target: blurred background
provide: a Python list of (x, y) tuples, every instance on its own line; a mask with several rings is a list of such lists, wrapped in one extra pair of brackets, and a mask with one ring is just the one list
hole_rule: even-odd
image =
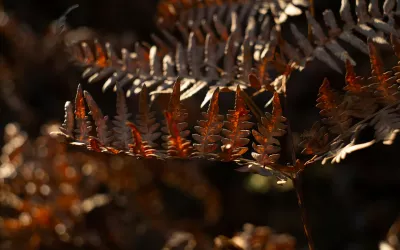
[[(4, 129), (9, 122), (17, 122), (33, 141), (41, 132), (42, 125), (51, 122), (62, 122), (64, 101), (73, 100), (78, 83), (82, 82), (81, 77), (82, 69), (74, 65), (53, 31), (55, 21), (71, 6), (79, 3), (79, 7), (68, 14), (66, 22), (76, 38), (88, 39), (99, 38), (103, 41), (109, 41), (117, 48), (132, 48), (136, 41), (150, 41), (150, 35), (155, 29), (156, 0), (95, 0), (74, 1), (70, 0), (49, 1), (29, 0), (4, 0), (0, 3), (5, 13), (0, 14), (0, 136), (4, 138)], [(150, 173), (137, 173), (152, 177), (152, 185), (158, 190), (163, 209), (160, 214), (165, 225), (163, 229), (149, 230), (144, 233), (131, 232), (139, 238), (132, 244), (114, 246), (110, 245), (98, 249), (162, 249), (166, 231), (189, 231), (209, 241), (220, 234), (230, 237), (236, 232), (241, 231), (244, 224), (249, 223), (259, 226), (269, 226), (279, 233), (288, 233), (297, 239), (297, 249), (306, 249), (307, 242), (304, 233), (295, 193), (290, 183), (279, 186), (274, 178), (264, 177), (248, 173), (234, 172), (235, 165), (199, 161), (166, 163), (156, 169), (152, 162), (144, 164), (125, 160), (129, 163), (151, 168)], [(304, 182), (304, 196), (316, 249), (350, 249), (354, 250), (376, 249), (399, 214), (400, 208), (400, 170), (397, 156), (399, 142), (391, 146), (377, 145), (350, 155), (344, 163), (333, 166), (314, 164), (305, 171)], [(301, 132), (312, 124), (318, 116), (318, 110), (314, 107), (319, 85), (324, 77), (328, 77), (334, 86), (341, 86), (344, 82), (343, 76), (316, 62), (312, 62), (311, 66), (301, 73), (295, 72), (288, 84), (289, 105), (288, 116), (295, 132)], [(101, 93), (100, 85), (86, 85), (105, 113), (113, 115), (115, 99), (113, 92)], [(211, 195), (200, 197), (188, 190), (184, 182), (177, 183), (167, 178), (171, 173), (177, 178), (181, 178), (190, 183), (198, 183)], [(322, 21), (322, 11), (330, 7), (337, 14), (341, 1), (315, 0), (316, 18)], [(99, 209), (91, 211), (86, 223), (94, 227), (119, 227), (117, 223), (105, 224), (97, 223), (110, 208), (103, 211)], [(365, 75), (369, 70), (368, 57), (356, 54), (357, 72)], [(188, 105), (199, 106), (202, 97), (196, 97), (188, 101)], [(12, 18), (12, 26), (1, 26), (6, 18)], [(151, 202), (150, 194), (145, 192), (141, 196), (145, 197), (144, 202)], [(293, 21), (306, 26), (305, 19), (294, 18)], [(110, 191), (99, 185), (96, 192), (105, 193)], [(124, 231), (124, 237), (130, 242), (130, 231)], [(130, 212), (134, 214), (142, 212), (133, 211), (131, 205)], [(2, 249), (8, 249), (7, 245), (1, 244)], [(143, 203), (135, 204), (143, 208)]]

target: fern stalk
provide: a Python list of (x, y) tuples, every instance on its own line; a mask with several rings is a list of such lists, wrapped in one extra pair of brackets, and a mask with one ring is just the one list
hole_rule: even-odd
[[(290, 121), (288, 118), (287, 125), (287, 131), (288, 135), (292, 161), (296, 173), (291, 177), (297, 198), (298, 206), (300, 210), (304, 233), (307, 239), (308, 245), (309, 250), (313, 250), (315, 249), (310, 227), (307, 216), (307, 212), (306, 208), (304, 204), (304, 199), (302, 181), (302, 174), (304, 170), (304, 165), (299, 167), (299, 162), (296, 157), (295, 146), (293, 138), (293, 134), (291, 128)], [(283, 94), (284, 104), (285, 107), (288, 107), (287, 99), (287, 95), (286, 90)]]
[(304, 199), (302, 183), (302, 179), (301, 175), (302, 171), (300, 171), (300, 172), (296, 174), (294, 178), (292, 180), (296, 194), (299, 208), (300, 208), (301, 216), (304, 232), (308, 242), (308, 246), (309, 250), (313, 250), (315, 249), (310, 227), (309, 222), (308, 224), (307, 212), (306, 208), (304, 204)]

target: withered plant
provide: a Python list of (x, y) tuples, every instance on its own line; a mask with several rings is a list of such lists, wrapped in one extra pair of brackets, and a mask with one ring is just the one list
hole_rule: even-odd
[[(113, 89), (116, 93), (116, 117), (109, 117), (101, 111), (102, 104), (79, 84), (74, 102), (66, 101), (64, 122), (54, 135), (74, 146), (83, 147), (105, 157), (123, 157), (135, 162), (134, 169), (153, 164), (199, 160), (236, 163), (239, 171), (276, 177), (280, 184), (290, 179), (294, 185), (309, 249), (315, 248), (304, 202), (302, 176), (306, 168), (317, 161), (339, 163), (349, 154), (380, 142), (386, 145), (392, 145), (400, 127), (399, 65), (386, 70), (378, 48), (391, 46), (400, 61), (400, 40), (397, 20), (400, 13), (400, 3), (393, 0), (385, 0), (382, 6), (379, 1), (356, 0), (354, 5), (348, 0), (343, 0), (339, 12), (341, 23), (332, 10), (326, 10), (323, 14), (324, 25), (317, 21), (312, 1), (265, 0), (211, 1), (164, 0), (159, 3), (157, 21), (159, 29), (153, 37), (153, 45), (137, 42), (133, 53), (124, 48), (117, 54), (110, 43), (101, 44), (98, 40), (86, 41), (69, 46), (68, 50), (76, 63), (84, 67), (83, 78), (92, 83), (104, 81), (102, 91)], [(331, 86), (329, 79), (324, 80), (315, 99), (321, 118), (297, 140), (296, 133), (292, 128), (296, 121), (287, 114), (289, 89), (295, 84), (290, 76), (303, 73), (314, 59), (337, 73), (345, 73), (345, 86), (341, 89)], [(249, 229), (245, 240), (219, 237), (215, 240), (215, 249), (252, 249), (248, 245), (261, 243), (253, 249), (270, 249), (263, 239), (267, 233), (261, 229), (257, 230)], [(358, 76), (353, 68), (358, 62), (352, 56), (352, 48), (370, 56), (371, 76)], [(129, 189), (132, 176), (107, 171), (107, 182), (114, 191)], [(183, 103), (206, 91), (198, 110), (209, 107), (194, 118)], [(227, 96), (234, 92), (235, 101), (226, 112), (221, 109), (221, 96)], [(192, 192), (210, 206), (216, 204), (216, 198), (210, 200), (211, 188), (205, 193)], [(132, 116), (132, 108), (127, 106), (127, 98), (139, 95), (136, 117)], [(153, 104), (163, 96), (168, 96), (169, 101), (160, 112), (153, 111)], [(309, 32), (290, 21), (290, 16), (300, 16), (306, 20)], [(366, 140), (359, 135), (371, 127), (375, 134)], [(292, 249), (294, 245), (291, 239), (287, 244), (272, 249)], [(191, 179), (186, 183), (177, 181), (190, 192)], [(192, 240), (189, 235), (180, 236), (191, 245)], [(216, 216), (209, 207), (211, 220)], [(257, 103), (261, 95), (263, 99), (262, 106)], [(198, 121), (191, 125), (189, 117)]]

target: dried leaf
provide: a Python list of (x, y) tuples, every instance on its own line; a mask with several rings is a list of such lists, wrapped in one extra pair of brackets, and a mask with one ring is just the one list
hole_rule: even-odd
[(100, 109), (97, 104), (89, 93), (90, 92), (84, 91), (84, 96), (90, 110), (90, 113), (89, 113), (92, 117), (96, 125), (97, 137), (100, 143), (107, 146), (111, 141), (111, 132), (108, 131), (107, 123), (108, 119), (108, 117), (103, 115), (102, 111)]
[(329, 81), (325, 78), (323, 83), (320, 88), (316, 106), (321, 109), (320, 114), (328, 118), (323, 119), (322, 122), (329, 126), (329, 131), (335, 134), (341, 134), (349, 128), (351, 124), (351, 119), (347, 112), (346, 103), (342, 101), (337, 93), (333, 91), (330, 87)]
[(185, 109), (182, 108), (180, 101), (180, 89), (181, 79), (178, 78), (175, 83), (168, 107), (168, 109), (164, 111), (164, 113), (166, 120), (166, 126), (162, 130), (167, 134), (163, 136), (164, 142), (163, 147), (167, 149), (168, 155), (174, 157), (186, 158), (190, 156), (192, 149), (191, 142), (185, 138), (190, 134), (190, 131), (184, 129), (188, 126), (186, 121), (188, 115)]
[(90, 124), (87, 120), (87, 118), (85, 108), (84, 98), (81, 85), (79, 83), (77, 90), (77, 92), (75, 100), (75, 115), (76, 125), (77, 129), (75, 131), (76, 135), (75, 136), (76, 140), (79, 142), (87, 143), (88, 135), (91, 130), (91, 128)]
[(245, 138), (251, 134), (249, 130), (253, 125), (253, 123), (248, 121), (251, 117), (249, 110), (247, 108), (244, 100), (240, 93), (242, 91), (238, 85), (236, 90), (235, 105), (235, 110), (228, 110), (227, 119), (224, 123), (225, 128), (221, 131), (224, 136), (222, 140), (223, 146), (221, 147), (222, 151), (220, 155), (221, 160), (226, 161), (231, 161), (238, 158), (245, 153), (249, 149), (245, 146), (249, 143), (249, 139)]
[(125, 150), (129, 150), (129, 144), (132, 144), (132, 135), (130, 129), (126, 125), (132, 115), (128, 112), (128, 108), (126, 102), (125, 96), (122, 89), (120, 87), (118, 83), (116, 92), (117, 96), (116, 101), (116, 114), (117, 114), (112, 122), (114, 126), (113, 128), (114, 136), (114, 141), (112, 145), (118, 148)]
[(282, 116), (282, 109), (281, 107), (278, 93), (275, 92), (273, 100), (273, 109), (272, 114), (266, 113), (264, 117), (261, 118), (261, 123), (258, 124), (258, 131), (253, 128), (252, 133), (255, 139), (259, 144), (253, 143), (252, 146), (255, 151), (256, 152), (252, 152), (252, 156), (260, 165), (267, 166), (276, 163), (280, 156), (278, 153), (280, 152), (280, 143), (275, 137), (283, 136), (287, 132), (285, 131), (286, 125), (282, 122), (286, 122), (286, 118)]
[(219, 111), (218, 99), (219, 95), (219, 88), (213, 94), (209, 107), (207, 112), (203, 112), (202, 114), (205, 120), (199, 120), (198, 123), (199, 126), (194, 127), (199, 134), (192, 134), (193, 139), (198, 142), (193, 144), (194, 149), (199, 152), (195, 152), (194, 155), (198, 155), (203, 156), (211, 153), (215, 151), (218, 147), (217, 143), (222, 137), (218, 134), (221, 132), (223, 125), (223, 116), (218, 113)]
[(139, 131), (133, 123), (129, 122), (125, 123), (131, 130), (132, 135), (134, 143), (129, 145), (130, 149), (131, 152), (135, 155), (136, 155), (148, 158), (152, 157), (156, 157), (156, 151), (149, 146), (146, 142), (142, 140), (142, 137)]
[(155, 113), (150, 111), (150, 107), (148, 103), (148, 91), (146, 86), (144, 85), (142, 88), (139, 98), (139, 113), (140, 114), (136, 115), (137, 120), (136, 121), (138, 130), (139, 130), (143, 140), (147, 142), (151, 147), (155, 147), (158, 145), (154, 141), (158, 139), (161, 135), (161, 132), (158, 131), (160, 124), (156, 122)]

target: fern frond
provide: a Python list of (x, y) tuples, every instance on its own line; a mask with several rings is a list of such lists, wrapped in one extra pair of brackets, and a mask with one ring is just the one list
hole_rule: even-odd
[(282, 109), (281, 107), (278, 93), (275, 92), (273, 99), (273, 107), (272, 114), (266, 113), (264, 117), (261, 118), (261, 123), (258, 123), (258, 131), (253, 128), (252, 133), (255, 139), (259, 144), (253, 143), (252, 146), (255, 151), (256, 152), (252, 152), (252, 156), (259, 164), (263, 166), (267, 166), (271, 164), (277, 163), (280, 156), (280, 142), (275, 137), (283, 136), (286, 132), (285, 130), (286, 126), (284, 123), (286, 120), (286, 118), (282, 116)]
[[(83, 78), (88, 78), (88, 82), (91, 83), (107, 79), (103, 85), (102, 89), (104, 91), (115, 85), (117, 81), (119, 82), (122, 87), (129, 83), (132, 83), (132, 91), (136, 93), (140, 92), (141, 84), (143, 80), (148, 78), (150, 73), (149, 58), (149, 54), (144, 47), (137, 43), (135, 45), (135, 53), (130, 53), (127, 49), (122, 49), (121, 52), (122, 57), (118, 58), (109, 43), (104, 44), (106, 52), (103, 52), (103, 49), (96, 40), (93, 46), (95, 47), (96, 57), (93, 53), (89, 45), (85, 42), (76, 45), (70, 49), (72, 56), (79, 65), (86, 68), (82, 75)], [(139, 83), (135, 82), (138, 75), (141, 79)], [(117, 90), (115, 86), (113, 90)], [(139, 89), (135, 90), (137, 86)], [(107, 55), (105, 60), (105, 55)]]
[(65, 112), (64, 121), (60, 128), (60, 131), (72, 138), (74, 138), (73, 134), (74, 126), (74, 112), (72, 103), (69, 101), (68, 100), (65, 104), (64, 108)]
[(156, 152), (151, 146), (147, 144), (147, 142), (142, 140), (142, 137), (139, 131), (133, 123), (127, 122), (127, 126), (131, 129), (133, 140), (134, 138), (134, 143), (129, 145), (130, 149), (131, 152), (135, 155), (145, 157), (145, 158), (156, 157)]
[(338, 93), (334, 92), (330, 87), (329, 81), (325, 77), (324, 81), (319, 90), (319, 93), (317, 101), (318, 103), (316, 106), (321, 109), (320, 114), (326, 117), (321, 121), (329, 126), (329, 130), (334, 134), (341, 134), (348, 129), (351, 125), (351, 119), (347, 112), (346, 107), (346, 103), (342, 101)]
[(163, 146), (167, 151), (168, 155), (174, 157), (186, 158), (190, 156), (192, 149), (191, 142), (185, 138), (190, 135), (190, 131), (185, 129), (189, 125), (185, 121), (188, 115), (185, 109), (182, 108), (180, 101), (180, 89), (181, 79), (178, 78), (174, 85), (173, 91), (170, 98), (168, 109), (164, 111), (165, 119), (166, 126), (161, 129), (166, 135), (162, 136), (165, 142)]
[(75, 133), (76, 133), (75, 137), (78, 142), (80, 142), (87, 143), (88, 141), (89, 132), (90, 132), (92, 128), (89, 121), (87, 121), (84, 98), (81, 85), (79, 83), (77, 90), (75, 101), (75, 112), (74, 110), (75, 116), (76, 126)]
[[(152, 102), (158, 94), (171, 93), (174, 80), (177, 76), (182, 77), (181, 100), (187, 99), (205, 88), (209, 89), (200, 107), (207, 104), (216, 88), (235, 91), (237, 84), (243, 89), (248, 87), (247, 80), (248, 74), (262, 61), (270, 61), (277, 46), (288, 60), (301, 61), (299, 53), (288, 43), (283, 40), (279, 33), (279, 29), (271, 24), (270, 17), (266, 14), (269, 9), (273, 12), (283, 13), (287, 5), (289, 12), (295, 12), (296, 7), (291, 3), (283, 1), (276, 3), (256, 3), (249, 1), (239, 5), (255, 7), (261, 11), (258, 15), (256, 11), (250, 11), (240, 8), (227, 9), (226, 15), (211, 15), (210, 21), (200, 14), (199, 19), (193, 20), (196, 24), (177, 23), (176, 27), (181, 38), (174, 38), (168, 30), (161, 30), (169, 44), (157, 37), (155, 41), (155, 46), (151, 47), (150, 52), (138, 43), (133, 53), (122, 50), (122, 59), (112, 60), (116, 62), (103, 67), (96, 63), (95, 56), (87, 54), (88, 59), (79, 55), (75, 56), (93, 75), (89, 77), (89, 72), (84, 75), (89, 78), (89, 82), (100, 80), (96, 72), (100, 69), (101, 75), (109, 78), (103, 86), (104, 91), (119, 81), (122, 87), (131, 84), (126, 95), (136, 94), (140, 92), (142, 86), (146, 84), (149, 88)], [(245, 11), (244, 15), (236, 11)], [(106, 51), (111, 50), (106, 44)], [(272, 64), (269, 70), (276, 65)]]
[(345, 91), (352, 94), (359, 94), (367, 92), (366, 84), (364, 78), (361, 77), (356, 75), (354, 71), (354, 67), (349, 60), (346, 60), (346, 76), (345, 74), (346, 85), (344, 88)]
[(376, 48), (372, 42), (369, 42), (370, 61), (371, 63), (372, 75), (369, 79), (369, 81), (374, 82), (369, 86), (375, 89), (374, 94), (379, 97), (379, 102), (386, 104), (392, 104), (400, 99), (399, 87), (396, 81), (397, 77), (393, 76), (392, 70), (385, 72), (384, 66), (381, 58)]
[[(335, 118), (338, 124), (333, 126), (341, 129), (335, 132), (330, 128), (331, 133), (339, 135), (329, 143), (330, 146), (325, 150), (315, 151), (315, 156), (313, 161), (321, 158), (325, 164), (330, 159), (332, 163), (339, 162), (349, 153), (368, 147), (380, 141), (388, 145), (392, 144), (399, 130), (399, 112), (400, 108), (398, 96), (399, 96), (397, 81), (398, 76), (397, 69), (398, 66), (393, 67), (393, 71), (385, 71), (382, 60), (376, 48), (372, 42), (369, 42), (370, 56), (370, 60), (372, 71), (372, 75), (368, 80), (373, 83), (368, 84), (360, 77), (355, 74), (351, 63), (346, 62), (346, 85), (344, 89), (346, 92), (342, 98), (339, 98), (337, 93), (333, 92), (327, 86), (325, 82), (320, 90), (319, 107), (328, 110), (332, 110), (336, 112), (323, 112), (320, 114)], [(360, 132), (369, 127), (374, 129), (374, 136), (372, 140), (364, 143), (358, 144)], [(393, 37), (391, 39), (393, 48), (396, 54), (396, 42)], [(356, 119), (363, 119), (354, 124), (353, 123)]]
[[(189, 27), (193, 29), (199, 27), (200, 25), (204, 28), (204, 22), (200, 22), (203, 20), (210, 24), (214, 17), (224, 21), (223, 23), (235, 25), (237, 23), (241, 24), (245, 21), (247, 16), (253, 12), (263, 14), (270, 12), (274, 19), (275, 23), (280, 24), (284, 23), (287, 20), (288, 16), (297, 16), (303, 13), (301, 7), (308, 7), (309, 3), (307, 0), (295, 1), (259, 1), (255, 0), (243, 1), (202, 1), (198, 2), (194, 1), (177, 1), (163, 0), (158, 5), (157, 21), (160, 26), (169, 30), (173, 29), (177, 22), (181, 24), (191, 23)], [(222, 19), (225, 13), (231, 13), (236, 11), (237, 15), (237, 20), (234, 19), (227, 15), (226, 19)]]
[(122, 150), (119, 150), (112, 147), (109, 147), (101, 143), (97, 138), (89, 136), (89, 145), (86, 147), (90, 150), (92, 150), (96, 152), (105, 152), (113, 154), (118, 154), (122, 152)]
[(84, 96), (86, 100), (88, 106), (90, 110), (89, 114), (91, 115), (95, 123), (96, 127), (97, 137), (100, 143), (107, 146), (111, 141), (112, 139), (109, 131), (107, 126), (108, 116), (104, 116), (102, 112), (93, 98), (87, 91), (84, 91)]
[(218, 146), (217, 142), (221, 139), (220, 133), (222, 129), (223, 125), (223, 116), (219, 114), (219, 107), (218, 103), (219, 93), (219, 88), (213, 94), (213, 96), (209, 105), (208, 111), (202, 113), (205, 120), (201, 120), (197, 121), (199, 126), (194, 127), (199, 134), (192, 134), (193, 139), (198, 142), (193, 144), (194, 149), (199, 152), (192, 153), (195, 155), (203, 156), (214, 152)]
[(155, 147), (158, 145), (154, 141), (158, 139), (161, 135), (161, 132), (157, 132), (160, 126), (160, 124), (156, 122), (155, 113), (150, 111), (150, 107), (148, 103), (148, 91), (146, 85), (144, 85), (141, 91), (139, 98), (139, 113), (140, 114), (136, 115), (137, 120), (136, 121), (137, 127), (144, 141), (146, 141), (151, 147)]
[(224, 129), (222, 129), (222, 133), (224, 137), (222, 140), (223, 145), (221, 148), (222, 151), (220, 155), (221, 160), (226, 161), (231, 161), (238, 158), (242, 155), (247, 152), (248, 148), (244, 147), (249, 143), (249, 139), (247, 138), (250, 134), (250, 130), (254, 124), (249, 121), (251, 117), (250, 112), (247, 108), (244, 100), (241, 94), (241, 90), (239, 86), (237, 86), (235, 100), (235, 105), (234, 110), (228, 110), (227, 119), (224, 123)]
[(130, 129), (126, 125), (132, 115), (128, 112), (128, 108), (126, 102), (125, 95), (123, 91), (117, 83), (117, 88), (116, 92), (117, 96), (116, 101), (116, 115), (112, 122), (114, 126), (113, 128), (114, 136), (114, 140), (111, 145), (124, 150), (129, 150), (129, 144), (132, 144), (132, 135)]
[(343, 88), (346, 92), (344, 99), (347, 104), (347, 113), (353, 117), (362, 119), (367, 117), (372, 114), (378, 109), (378, 105), (376, 99), (373, 94), (373, 88), (369, 85), (367, 85), (365, 79), (355, 74), (353, 66), (349, 61), (346, 61), (346, 74), (345, 78), (346, 82), (346, 86)]
[(298, 41), (298, 45), (308, 59), (315, 58), (325, 63), (331, 68), (339, 72), (342, 72), (333, 59), (327, 52), (329, 50), (331, 53), (344, 62), (348, 59), (354, 66), (355, 62), (350, 56), (345, 49), (339, 45), (338, 40), (341, 40), (364, 53), (368, 55), (368, 46), (366, 42), (356, 36), (357, 32), (376, 43), (383, 44), (388, 43), (383, 34), (391, 34), (398, 35), (393, 17), (395, 13), (393, 0), (386, 1), (383, 5), (384, 12), (380, 13), (380, 7), (377, 3), (371, 4), (369, 14), (367, 11), (365, 0), (356, 1), (355, 6), (355, 13), (357, 17), (357, 22), (353, 19), (349, 0), (341, 0), (340, 16), (344, 24), (343, 29), (339, 28), (335, 17), (333, 11), (327, 10), (323, 13), (325, 25), (328, 29), (328, 36), (323, 32), (323, 28), (317, 22), (312, 15), (306, 13), (308, 22), (311, 28), (313, 36), (315, 37), (317, 46), (313, 47), (297, 29), (296, 26), (292, 25), (292, 32)]
[[(250, 112), (246, 106), (246, 96), (238, 86), (236, 92), (235, 106), (234, 110), (229, 110), (227, 116), (227, 120), (223, 122), (223, 117), (219, 113), (218, 101), (219, 89), (214, 92), (208, 111), (203, 113), (204, 120), (198, 121), (199, 126), (194, 127), (198, 133), (192, 136), (196, 142), (191, 146), (191, 141), (186, 138), (190, 135), (190, 131), (186, 129), (188, 125), (186, 121), (188, 115), (180, 101), (180, 92), (179, 85), (181, 82), (178, 77), (174, 87), (167, 110), (164, 111), (166, 125), (162, 130), (167, 134), (162, 137), (165, 142), (163, 145), (167, 152), (151, 147), (141, 134), (139, 127), (128, 121), (125, 125), (130, 128), (132, 136), (132, 142), (129, 146), (128, 150), (121, 144), (113, 144), (113, 147), (105, 145), (97, 138), (89, 136), (86, 142), (74, 141), (66, 140), (72, 145), (83, 146), (90, 150), (103, 153), (116, 154), (127, 154), (135, 157), (139, 157), (163, 159), (175, 158), (182, 159), (189, 159), (198, 156), (213, 160), (226, 161), (234, 161), (240, 165), (246, 165), (238, 169), (240, 171), (250, 171), (269, 176), (272, 175), (277, 176), (281, 180), (293, 177), (293, 173), (300, 171), (297, 164), (295, 167), (273, 163), (267, 166), (262, 165), (261, 159), (253, 154), (257, 161), (243, 158), (243, 154), (248, 150), (248, 146), (250, 131), (254, 124), (249, 121), (251, 117)], [(260, 122), (258, 131), (253, 132), (257, 140), (261, 145), (253, 145), (256, 151), (263, 147), (261, 146), (267, 145), (265, 152), (271, 152), (271, 147), (279, 148), (274, 137), (284, 135), (284, 117), (281, 116), (282, 110), (275, 94), (274, 103), (274, 107), (272, 115), (267, 114)], [(221, 151), (217, 152), (218, 142), (221, 138), (220, 132), (223, 136), (222, 141)], [(146, 107), (145, 112), (149, 112), (148, 107), (147, 100), (142, 101), (141, 107)], [(67, 134), (61, 133), (56, 134), (68, 138)], [(265, 136), (268, 140), (260, 139), (258, 135)], [(146, 89), (142, 92), (146, 94)], [(89, 99), (88, 103), (93, 101)], [(125, 113), (128, 111), (120, 111)]]

